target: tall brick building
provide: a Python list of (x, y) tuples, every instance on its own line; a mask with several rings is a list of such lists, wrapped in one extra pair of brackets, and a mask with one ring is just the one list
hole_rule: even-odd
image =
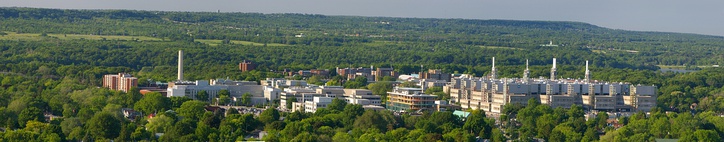
[(239, 63), (239, 68), (242, 72), (251, 71), (249, 70), (254, 70), (256, 66), (255, 64), (254, 64), (250, 61), (248, 61), (244, 60), (243, 62)]
[(138, 79), (130, 74), (124, 73), (121, 73), (117, 74), (112, 74), (104, 75), (103, 80), (103, 87), (108, 88), (112, 90), (119, 90), (124, 92), (128, 92), (131, 88), (139, 86), (138, 85)]

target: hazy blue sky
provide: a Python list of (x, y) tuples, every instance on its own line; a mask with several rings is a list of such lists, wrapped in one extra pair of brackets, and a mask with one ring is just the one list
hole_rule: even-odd
[(615, 29), (693, 33), (724, 36), (724, 0), (697, 0), (693, 1), (679, 0), (494, 0), (357, 0), (353, 1), (347, 0), (197, 0), (193, 1), (181, 0), (1, 0), (0, 7), (32, 7), (74, 9), (125, 9), (175, 11), (202, 11), (243, 12), (278, 13), (299, 13), (333, 15), (375, 16), (396, 17), (453, 18), (480, 19), (548, 20), (553, 21), (578, 21)]

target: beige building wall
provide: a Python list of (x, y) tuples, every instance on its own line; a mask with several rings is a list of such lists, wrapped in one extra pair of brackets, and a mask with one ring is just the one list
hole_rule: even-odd
[(539, 99), (541, 103), (554, 107), (558, 107), (569, 108), (573, 105), (581, 105), (591, 109), (600, 110), (616, 110), (647, 111), (656, 106), (656, 90), (655, 86), (636, 86), (625, 83), (587, 82), (580, 80), (533, 80), (525, 81), (518, 79), (494, 80), (485, 80), (488, 78), (468, 79), (456, 78), (444, 89), (460, 102), (460, 106), (464, 109), (477, 109), (484, 110), (488, 112), (498, 113), (502, 111), (504, 104), (513, 103), (527, 104), (527, 101), (532, 98)]

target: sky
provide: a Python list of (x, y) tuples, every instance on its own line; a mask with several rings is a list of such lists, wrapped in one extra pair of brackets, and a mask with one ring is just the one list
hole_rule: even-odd
[(233, 12), (278, 13), (294, 13), (336, 15), (429, 18), (497, 19), (516, 20), (569, 21), (584, 22), (608, 28), (639, 31), (677, 32), (724, 36), (724, 0), (697, 0), (693, 1), (677, 0), (192, 0), (47, 0), (1, 0), (0, 7), (26, 7), (72, 9), (116, 9), (178, 11)]

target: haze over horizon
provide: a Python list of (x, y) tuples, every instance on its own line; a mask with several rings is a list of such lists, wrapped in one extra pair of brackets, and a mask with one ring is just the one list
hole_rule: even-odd
[(724, 7), (724, 1), (718, 0), (685, 1), (669, 0), (648, 0), (636, 1), (618, 0), (596, 1), (562, 0), (550, 0), (546, 1), (530, 0), (497, 1), (485, 0), (463, 0), (447, 1), (425, 0), (411, 1), (407, 0), (395, 1), (375, 0), (355, 1), (323, 0), (288, 1), (278, 0), (251, 1), (247, 0), (186, 1), (162, 0), (149, 1), (139, 0), (111, 1), (70, 0), (34, 0), (30, 1), (0, 1), (0, 7), (24, 7), (70, 9), (120, 9), (166, 11), (178, 11), (233, 12), (284, 13), (320, 14), (325, 15), (371, 16), (392, 17), (487, 19), (520, 20), (569, 21), (584, 22), (607, 28), (640, 31), (674, 32), (724, 36)]

